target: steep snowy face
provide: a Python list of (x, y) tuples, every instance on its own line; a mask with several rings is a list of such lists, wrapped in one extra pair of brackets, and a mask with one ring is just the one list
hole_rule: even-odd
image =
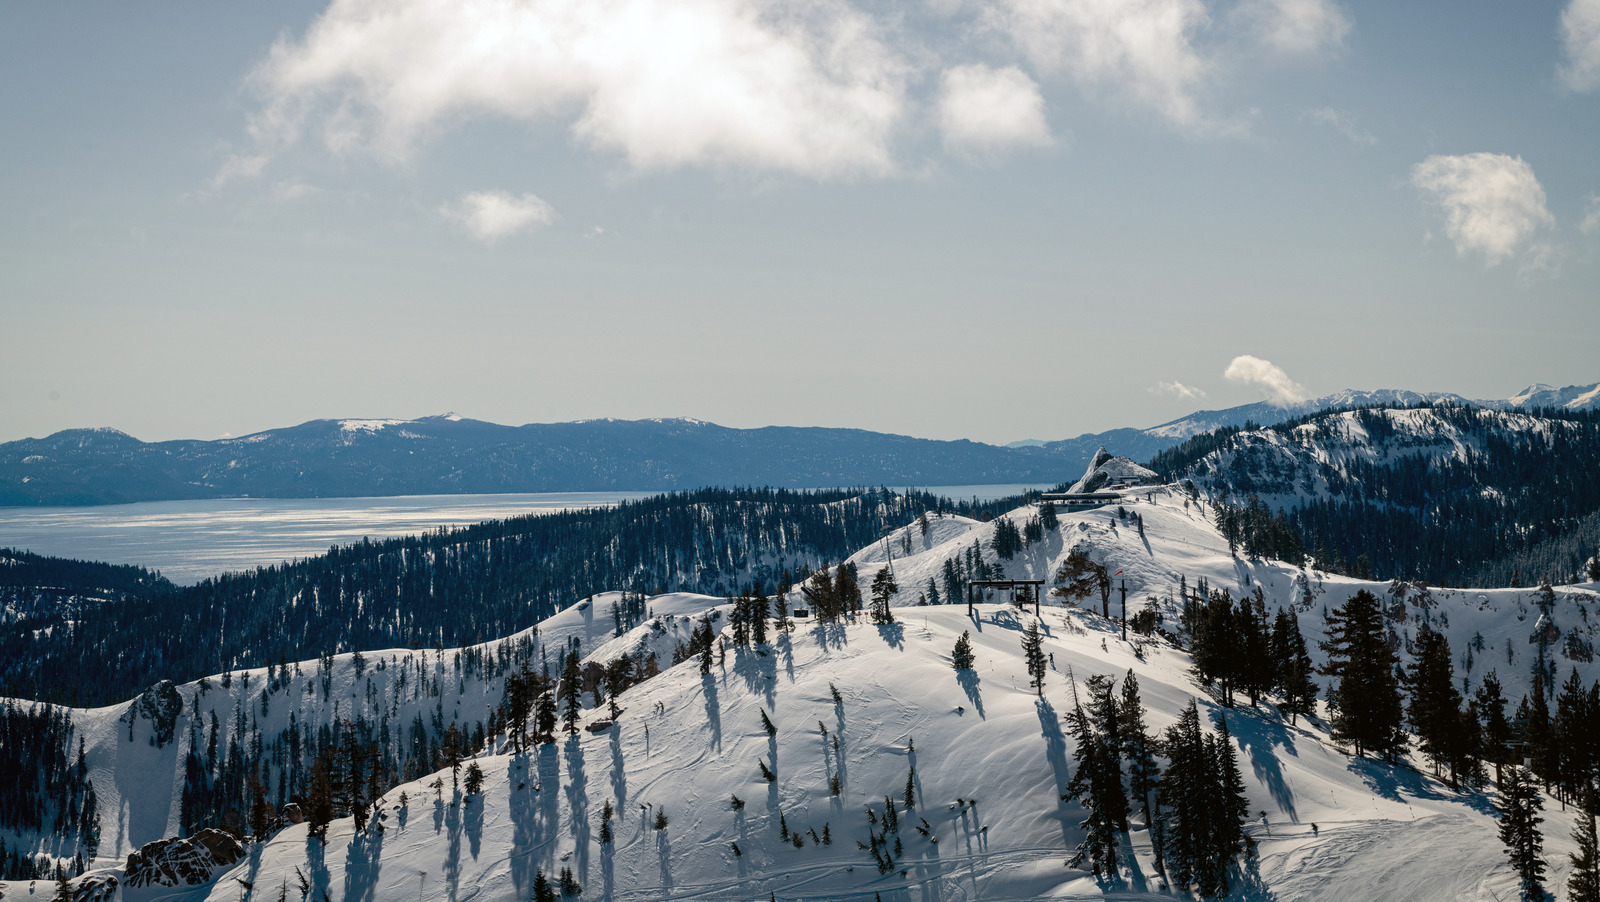
[(1159, 482), (1159, 475), (1126, 457), (1113, 456), (1105, 448), (1100, 448), (1093, 457), (1084, 475), (1067, 490), (1073, 493), (1095, 492), (1113, 485), (1133, 486), (1142, 485), (1153, 485)]

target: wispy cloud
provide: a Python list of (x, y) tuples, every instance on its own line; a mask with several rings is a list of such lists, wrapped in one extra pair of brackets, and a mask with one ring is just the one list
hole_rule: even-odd
[(1240, 355), (1233, 359), (1222, 375), (1230, 381), (1253, 386), (1260, 390), (1266, 400), (1281, 407), (1306, 400), (1309, 394), (1288, 376), (1284, 370), (1269, 361), (1249, 355)]
[(493, 243), (531, 226), (548, 224), (554, 220), (555, 212), (548, 203), (532, 194), (512, 195), (505, 191), (470, 192), (457, 201), (440, 208), (441, 215), (459, 225), (475, 238), (486, 243)]
[(1139, 107), (1150, 109), (1177, 126), (1194, 129), (1207, 125), (1198, 96), (1212, 66), (1196, 45), (1197, 33), (1211, 18), (1201, 0), (1007, 0), (990, 10), (991, 22), (1010, 38), (1030, 64), (1047, 73), (1065, 73), (1087, 88), (1105, 91)]
[(1592, 235), (1600, 233), (1600, 195), (1591, 195), (1588, 199), (1584, 215), (1579, 224), (1579, 230), (1585, 235)]
[(1571, 91), (1584, 92), (1600, 88), (1600, 0), (1571, 0), (1561, 16), (1559, 28), (1563, 59), (1558, 71), (1561, 82)]
[(1352, 27), (1349, 18), (1339, 5), (1328, 0), (1242, 0), (1232, 14), (1255, 39), (1256, 43), (1270, 51), (1284, 56), (1305, 57), (1321, 56), (1341, 50)]
[(1439, 207), (1445, 215), (1445, 230), (1461, 256), (1480, 252), (1491, 267), (1511, 257), (1539, 229), (1553, 225), (1554, 219), (1546, 207), (1546, 196), (1530, 165), (1518, 157), (1489, 153), (1475, 153), (1456, 156), (1432, 155), (1412, 168), (1411, 181), (1427, 201)]
[(1328, 107), (1323, 107), (1305, 111), (1302, 118), (1317, 124), (1332, 128), (1353, 143), (1368, 147), (1376, 145), (1379, 141), (1374, 135), (1360, 126), (1352, 113)]
[(1176, 380), (1162, 380), (1147, 390), (1152, 393), (1172, 395), (1187, 400), (1196, 400), (1206, 397), (1206, 392), (1196, 387), (1188, 385)]
[(938, 106), (939, 124), (945, 147), (959, 154), (992, 157), (1014, 149), (1048, 146), (1053, 140), (1045, 115), (1045, 103), (1037, 83), (1017, 67), (992, 68), (985, 65), (966, 65), (947, 69), (942, 76)]

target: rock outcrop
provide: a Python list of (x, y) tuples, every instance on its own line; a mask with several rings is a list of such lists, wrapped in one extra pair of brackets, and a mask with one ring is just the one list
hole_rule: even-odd
[(243, 847), (238, 839), (222, 830), (206, 829), (187, 839), (175, 837), (148, 843), (129, 856), (123, 877), (128, 887), (197, 885), (211, 881), (216, 872), (237, 862), (243, 856)]

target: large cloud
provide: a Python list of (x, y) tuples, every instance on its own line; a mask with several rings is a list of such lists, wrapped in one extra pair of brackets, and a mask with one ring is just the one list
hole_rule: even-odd
[(1285, 406), (1306, 400), (1309, 395), (1302, 387), (1289, 378), (1285, 371), (1269, 361), (1249, 355), (1239, 355), (1232, 360), (1223, 375), (1227, 380), (1257, 387), (1268, 401), (1279, 406)]
[[(948, 149), (966, 155), (1050, 143), (1038, 79), (1064, 80), (1114, 103), (1154, 113), (1181, 131), (1216, 134), (1229, 129), (1205, 100), (1240, 46), (1267, 47), (1273, 56), (1321, 52), (1342, 42), (1349, 22), (1331, 0), (1005, 0), (900, 6), (854, 0), (335, 0), (305, 31), (277, 41), (251, 78), (261, 103), (250, 124), (255, 146), (244, 149), (218, 171), (214, 184), (255, 177), (283, 149), (313, 139), (340, 153), (364, 153), (403, 162), (427, 139), (479, 118), (567, 128), (580, 144), (613, 155), (635, 172), (695, 167), (786, 173), (819, 179), (886, 176), (899, 172), (897, 145), (934, 122)], [(1212, 9), (1230, 11), (1213, 27)]]
[(1445, 229), (1460, 255), (1481, 253), (1491, 266), (1508, 259), (1539, 229), (1555, 222), (1546, 205), (1546, 196), (1530, 165), (1520, 158), (1487, 152), (1455, 156), (1432, 155), (1412, 168), (1412, 183), (1429, 201), (1439, 206), (1445, 214)]
[(974, 153), (989, 156), (1014, 148), (1049, 145), (1053, 140), (1044, 114), (1045, 104), (1037, 84), (1017, 67), (993, 68), (983, 65), (968, 65), (950, 68), (943, 74), (939, 102), (939, 122), (945, 146), (960, 153)]
[(1560, 70), (1561, 81), (1570, 89), (1576, 91), (1590, 91), (1600, 87), (1600, 0), (1572, 0), (1561, 16), (1560, 33), (1564, 60)]
[(816, 177), (883, 173), (891, 169), (890, 136), (905, 113), (906, 64), (882, 41), (875, 20), (842, 3), (825, 0), (767, 5), (733, 0), (336, 0), (300, 39), (281, 39), (254, 77), (268, 101), (255, 123), (256, 137), (269, 146), (299, 140), (304, 129), (316, 126), (330, 147), (404, 157), (427, 132), (480, 114), (532, 122), (558, 117), (572, 120), (571, 130), (584, 142), (619, 153), (640, 171), (704, 164), (785, 171)]

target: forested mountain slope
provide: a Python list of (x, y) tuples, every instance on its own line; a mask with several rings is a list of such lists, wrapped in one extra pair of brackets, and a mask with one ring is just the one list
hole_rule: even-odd
[[(1344, 571), (1454, 585), (1505, 571), (1493, 563), (1580, 529), (1585, 519), (1600, 511), (1600, 413), (1547, 411), (1535, 414), (1456, 406), (1369, 408), (1319, 414), (1269, 427), (1221, 430), (1197, 437), (1151, 461), (1169, 479), (1187, 479), (1208, 495), (1240, 507), (1258, 503), (1266, 515), (1281, 510), (1308, 553)], [(1539, 572), (1507, 573), (1511, 583), (1568, 582), (1582, 575), (1570, 551), (1563, 560), (1544, 554)], [(1253, 511), (1248, 519), (1260, 521), (1264, 513)]]

